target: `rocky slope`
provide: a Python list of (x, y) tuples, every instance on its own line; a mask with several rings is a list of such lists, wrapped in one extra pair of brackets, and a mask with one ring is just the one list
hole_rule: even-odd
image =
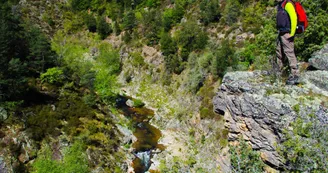
[(276, 150), (277, 145), (283, 140), (283, 129), (288, 128), (289, 124), (294, 121), (297, 117), (308, 117), (309, 114), (313, 114), (319, 120), (323, 127), (327, 127), (328, 121), (328, 71), (324, 71), (324, 68), (320, 68), (318, 64), (313, 64), (320, 59), (322, 65), (328, 62), (327, 53), (327, 45), (324, 49), (316, 53), (310, 61), (312, 65), (323, 70), (313, 71), (306, 71), (301, 74), (301, 84), (294, 86), (285, 85), (281, 79), (276, 79), (267, 72), (263, 71), (243, 72), (231, 72), (226, 74), (223, 79), (222, 84), (213, 100), (214, 107), (214, 111), (224, 116), (225, 121), (225, 125), (229, 130), (228, 139), (231, 143), (236, 142), (241, 137), (250, 143), (252, 148), (261, 152), (261, 158), (270, 166), (276, 169), (280, 169), (284, 167), (284, 163), (281, 157)]

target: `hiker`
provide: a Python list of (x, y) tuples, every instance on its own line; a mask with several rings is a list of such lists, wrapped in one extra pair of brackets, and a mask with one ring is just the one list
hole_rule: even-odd
[(290, 75), (286, 82), (286, 84), (290, 85), (297, 84), (298, 82), (298, 78), (299, 72), (297, 66), (297, 59), (295, 55), (294, 48), (294, 37), (296, 32), (297, 26), (297, 15), (294, 4), (291, 0), (276, 0), (277, 3), (278, 1), (277, 11), (278, 9), (277, 16), (277, 23), (278, 35), (276, 47), (276, 51), (277, 59), (276, 59), (279, 70), (278, 74), (282, 74), (281, 73), (284, 68), (284, 64), (286, 57), (288, 60), (291, 74)]

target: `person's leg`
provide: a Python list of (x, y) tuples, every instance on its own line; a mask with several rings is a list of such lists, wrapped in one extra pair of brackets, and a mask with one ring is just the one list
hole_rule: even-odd
[(281, 42), (283, 45), (283, 51), (285, 54), (289, 62), (290, 69), (291, 71), (291, 75), (294, 76), (298, 76), (299, 71), (298, 73), (297, 63), (297, 59), (294, 52), (294, 41), (292, 40), (287, 40), (290, 38), (290, 34), (288, 33), (287, 33), (282, 36), (281, 37), (282, 42)]
[(281, 37), (279, 34), (276, 41), (276, 63), (274, 69), (275, 67), (276, 72), (280, 74), (282, 72), (283, 68), (283, 53), (282, 48)]

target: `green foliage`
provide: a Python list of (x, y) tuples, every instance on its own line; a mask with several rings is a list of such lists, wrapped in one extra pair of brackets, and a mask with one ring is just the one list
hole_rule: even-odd
[(153, 45), (158, 44), (162, 28), (161, 11), (160, 11), (156, 9), (152, 9), (148, 11), (143, 11), (142, 16), (141, 24), (143, 25), (143, 29), (142, 31), (144, 36), (147, 40), (147, 44), (149, 45)]
[(96, 92), (98, 93), (101, 98), (107, 101), (112, 100), (116, 95), (115, 90), (117, 86), (116, 79), (116, 77), (120, 71), (120, 64), (119, 53), (111, 48), (111, 45), (108, 43), (102, 43), (99, 48), (100, 54), (97, 58), (97, 63), (94, 68), (97, 69), (97, 72), (94, 84)]
[(179, 47), (180, 47), (181, 51), (181, 56), (184, 61), (186, 61), (190, 52), (197, 50), (201, 50), (204, 49), (207, 43), (208, 39), (207, 33), (203, 31), (201, 27), (194, 21), (188, 21), (184, 23), (183, 23), (180, 30), (177, 33), (176, 39)]
[(85, 23), (87, 27), (90, 32), (96, 32), (97, 28), (97, 23), (95, 17), (91, 14), (86, 14), (84, 17), (84, 23)]
[(222, 77), (225, 73), (227, 69), (228, 66), (234, 67), (236, 66), (238, 62), (234, 53), (235, 51), (230, 42), (228, 41), (230, 40), (223, 40), (219, 48), (214, 52), (214, 57), (211, 64), (211, 71), (215, 78), (216, 77)]
[(251, 31), (256, 34), (258, 34), (259, 33), (261, 28), (264, 23), (263, 14), (266, 9), (263, 5), (262, 3), (258, 2), (256, 3), (254, 3), (247, 7), (243, 10), (243, 19), (242, 26), (245, 31)]
[(138, 99), (134, 99), (133, 102), (133, 107), (141, 108), (142, 107), (146, 104), (141, 101), (143, 100)]
[(172, 38), (169, 33), (165, 32), (163, 33), (162, 33), (160, 41), (161, 49), (163, 55), (166, 56), (173, 55), (177, 53), (177, 48), (176, 43)]
[(328, 144), (327, 142), (328, 140), (328, 128), (327, 124), (321, 123), (314, 115), (310, 115), (307, 117), (298, 117), (295, 121), (291, 123), (292, 130), (284, 129), (284, 141), (280, 144), (278, 148), (278, 152), (285, 158), (286, 170), (293, 172), (327, 172), (328, 170), (327, 158), (328, 152), (327, 148)]
[(249, 64), (252, 64), (254, 62), (256, 54), (257, 55), (258, 55), (258, 51), (256, 45), (248, 42), (246, 42), (245, 44), (244, 42), (244, 46), (241, 50), (238, 55), (239, 61), (245, 62), (249, 62)]
[(260, 157), (260, 155), (257, 151), (253, 151), (253, 150), (244, 140), (240, 139), (239, 142), (239, 146), (230, 146), (230, 157), (232, 169), (235, 172), (255, 173), (260, 173), (264, 171), (264, 164)]
[(132, 31), (132, 30), (136, 25), (137, 24), (136, 21), (136, 17), (134, 11), (128, 11), (125, 15), (123, 19), (123, 29), (125, 30)]
[(224, 9), (223, 16), (227, 24), (230, 26), (235, 23), (236, 23), (240, 14), (241, 5), (240, 4), (238, 0), (227, 0), (226, 5)]
[(40, 76), (42, 82), (44, 83), (44, 82), (52, 84), (59, 84), (63, 82), (64, 78), (63, 72), (60, 68), (56, 67), (52, 68), (47, 69), (47, 71)]
[(101, 38), (102, 39), (104, 39), (113, 31), (111, 27), (106, 21), (105, 17), (103, 16), (104, 17), (99, 17), (98, 20), (97, 27), (97, 31)]
[(165, 65), (166, 70), (170, 73), (174, 73), (179, 74), (182, 72), (185, 67), (185, 64), (180, 57), (175, 54), (171, 54), (169, 55), (164, 57)]
[[(322, 45), (326, 44), (328, 40), (326, 36), (328, 33), (328, 28), (326, 27), (328, 24), (328, 19), (326, 14), (328, 13), (327, 4), (327, 2), (322, 0), (318, 0), (314, 1), (304, 1), (302, 4), (306, 10), (309, 22), (309, 26), (308, 27), (304, 33), (300, 35), (296, 35), (295, 44), (296, 53), (300, 60), (306, 61), (310, 58), (311, 58), (312, 53), (320, 49), (321, 49)], [(311, 22), (311, 21), (315, 21), (316, 22)]]
[(219, 20), (221, 16), (220, 11), (220, 6), (219, 1), (215, 0), (208, 0), (204, 1), (201, 1), (200, 6), (200, 20), (206, 25), (207, 25), (212, 22), (218, 21)]
[(123, 39), (124, 43), (128, 44), (132, 39), (131, 32), (127, 31), (125, 31), (123, 35)]
[(88, 10), (86, 9), (90, 8), (90, 0), (71, 0), (70, 3), (72, 9), (76, 11)]
[(33, 173), (71, 173), (73, 172), (78, 173), (88, 173), (89, 171), (88, 165), (87, 158), (84, 152), (85, 152), (85, 148), (84, 144), (80, 141), (75, 141), (73, 145), (67, 149), (64, 153), (64, 157), (62, 161), (53, 160), (52, 157), (53, 154), (49, 145), (44, 145), (42, 149), (39, 151), (38, 156), (36, 160), (32, 165)]
[(140, 53), (136, 52), (133, 52), (129, 55), (131, 55), (132, 60), (131, 62), (133, 66), (139, 68), (144, 66), (147, 64), (144, 62), (144, 58)]
[(40, 73), (45, 71), (48, 68), (54, 65), (56, 58), (55, 54), (51, 50), (50, 44), (48, 40), (44, 34), (42, 33), (40, 29), (35, 26), (28, 26), (31, 25), (27, 23), (25, 27), (26, 27), (27, 32), (26, 33), (26, 37), (28, 41), (29, 52), (29, 56), (27, 57), (29, 61), (28, 65), (30, 70), (31, 68), (32, 72), (35, 72)]
[(116, 20), (113, 24), (113, 28), (112, 26), (113, 30), (113, 32), (117, 35), (118, 35), (122, 32), (121, 31), (120, 27), (117, 21)]
[(75, 32), (82, 30), (80, 29), (84, 29), (83, 24), (84, 26), (84, 22), (83, 19), (81, 19), (80, 15), (75, 13), (71, 11), (66, 11), (62, 14), (64, 15), (63, 19), (64, 17), (63, 23), (64, 31), (68, 33), (77, 33)]
[(163, 13), (163, 21), (164, 31), (166, 31), (166, 32), (170, 30), (172, 26), (178, 23), (179, 23), (183, 16), (185, 12), (185, 11), (182, 5), (178, 3), (177, 2), (172, 10), (172, 8), (166, 9)]

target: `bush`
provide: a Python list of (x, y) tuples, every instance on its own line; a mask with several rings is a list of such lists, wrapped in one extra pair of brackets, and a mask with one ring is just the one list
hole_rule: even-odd
[(240, 4), (238, 0), (227, 0), (227, 3), (225, 7), (223, 15), (227, 24), (230, 26), (235, 23), (236, 23), (240, 14), (241, 5)]
[(214, 57), (211, 64), (211, 71), (215, 78), (216, 77), (223, 77), (228, 67), (235, 67), (238, 63), (238, 61), (234, 53), (235, 51), (231, 44), (230, 44), (229, 40), (223, 40), (219, 48), (214, 53)]
[(184, 61), (186, 61), (190, 52), (197, 50), (199, 50), (204, 49), (207, 43), (208, 39), (207, 33), (203, 31), (201, 27), (194, 21), (189, 21), (187, 22), (182, 24), (181, 29), (182, 30), (177, 31), (177, 34), (176, 39), (178, 44), (181, 49), (181, 56)]
[(200, 10), (201, 22), (202, 22), (206, 25), (207, 25), (212, 22), (219, 21), (220, 17), (221, 17), (220, 10), (220, 6), (219, 1), (215, 0), (208, 0), (210, 1), (205, 0), (207, 1), (202, 1), (200, 4)]
[[(292, 172), (328, 172), (328, 166), (327, 157), (328, 153), (327, 149), (328, 143), (328, 129), (327, 124), (322, 123), (313, 115), (309, 115), (309, 117), (299, 117), (289, 125), (293, 128), (284, 129), (284, 139), (282, 143), (278, 146), (278, 152), (284, 157), (286, 166), (285, 169)], [(287, 129), (293, 129), (291, 131)]]
[(136, 19), (134, 11), (128, 11), (124, 17), (123, 20), (123, 26), (124, 30), (131, 31), (132, 31), (132, 30), (136, 25)]
[(32, 172), (35, 173), (46, 173), (44, 172), (53, 173), (70, 173), (74, 172), (77, 173), (88, 173), (89, 171), (88, 165), (87, 158), (84, 152), (85, 148), (84, 144), (80, 141), (76, 141), (72, 146), (67, 149), (64, 153), (63, 161), (57, 161), (52, 159), (53, 154), (49, 145), (46, 145), (39, 151), (37, 159), (33, 162), (32, 167)]
[(183, 16), (185, 12), (184, 8), (178, 3), (176, 3), (174, 8), (172, 9), (166, 9), (163, 14), (163, 22), (164, 30), (165, 32), (169, 31), (172, 27), (174, 25), (178, 23), (179, 23)]
[(71, 0), (71, 6), (73, 10), (77, 11), (88, 10), (86, 9), (90, 8), (90, 0)]
[(40, 76), (41, 80), (42, 83), (46, 83), (44, 82), (51, 84), (60, 84), (62, 83), (64, 79), (64, 75), (62, 70), (60, 68), (56, 67), (52, 68), (47, 69), (47, 71)]
[(97, 25), (97, 29), (98, 33), (102, 39), (105, 39), (111, 32), (112, 34), (112, 29), (111, 27), (106, 21), (105, 17), (99, 17)]
[(263, 16), (264, 10), (266, 10), (266, 8), (259, 2), (258, 2), (249, 6), (243, 10), (243, 19), (242, 26), (245, 31), (251, 31), (256, 34), (257, 34), (261, 31), (260, 30), (264, 23)]
[(173, 55), (177, 53), (177, 49), (175, 41), (171, 38), (170, 34), (166, 32), (165, 32), (161, 34), (160, 44), (161, 48), (160, 46), (163, 55), (166, 56)]
[(84, 18), (84, 21), (87, 27), (90, 32), (96, 32), (97, 28), (97, 23), (95, 17), (92, 15), (86, 14)]
[(174, 73), (179, 74), (183, 71), (185, 67), (185, 63), (183, 63), (182, 59), (178, 56), (174, 54), (174, 55), (171, 54), (169, 55), (165, 57), (164, 56), (165, 66), (166, 70), (170, 73)]
[(239, 146), (230, 146), (230, 157), (232, 169), (235, 172), (254, 173), (260, 173), (264, 172), (264, 164), (260, 157), (260, 154), (252, 149), (246, 142), (241, 139), (239, 141)]

